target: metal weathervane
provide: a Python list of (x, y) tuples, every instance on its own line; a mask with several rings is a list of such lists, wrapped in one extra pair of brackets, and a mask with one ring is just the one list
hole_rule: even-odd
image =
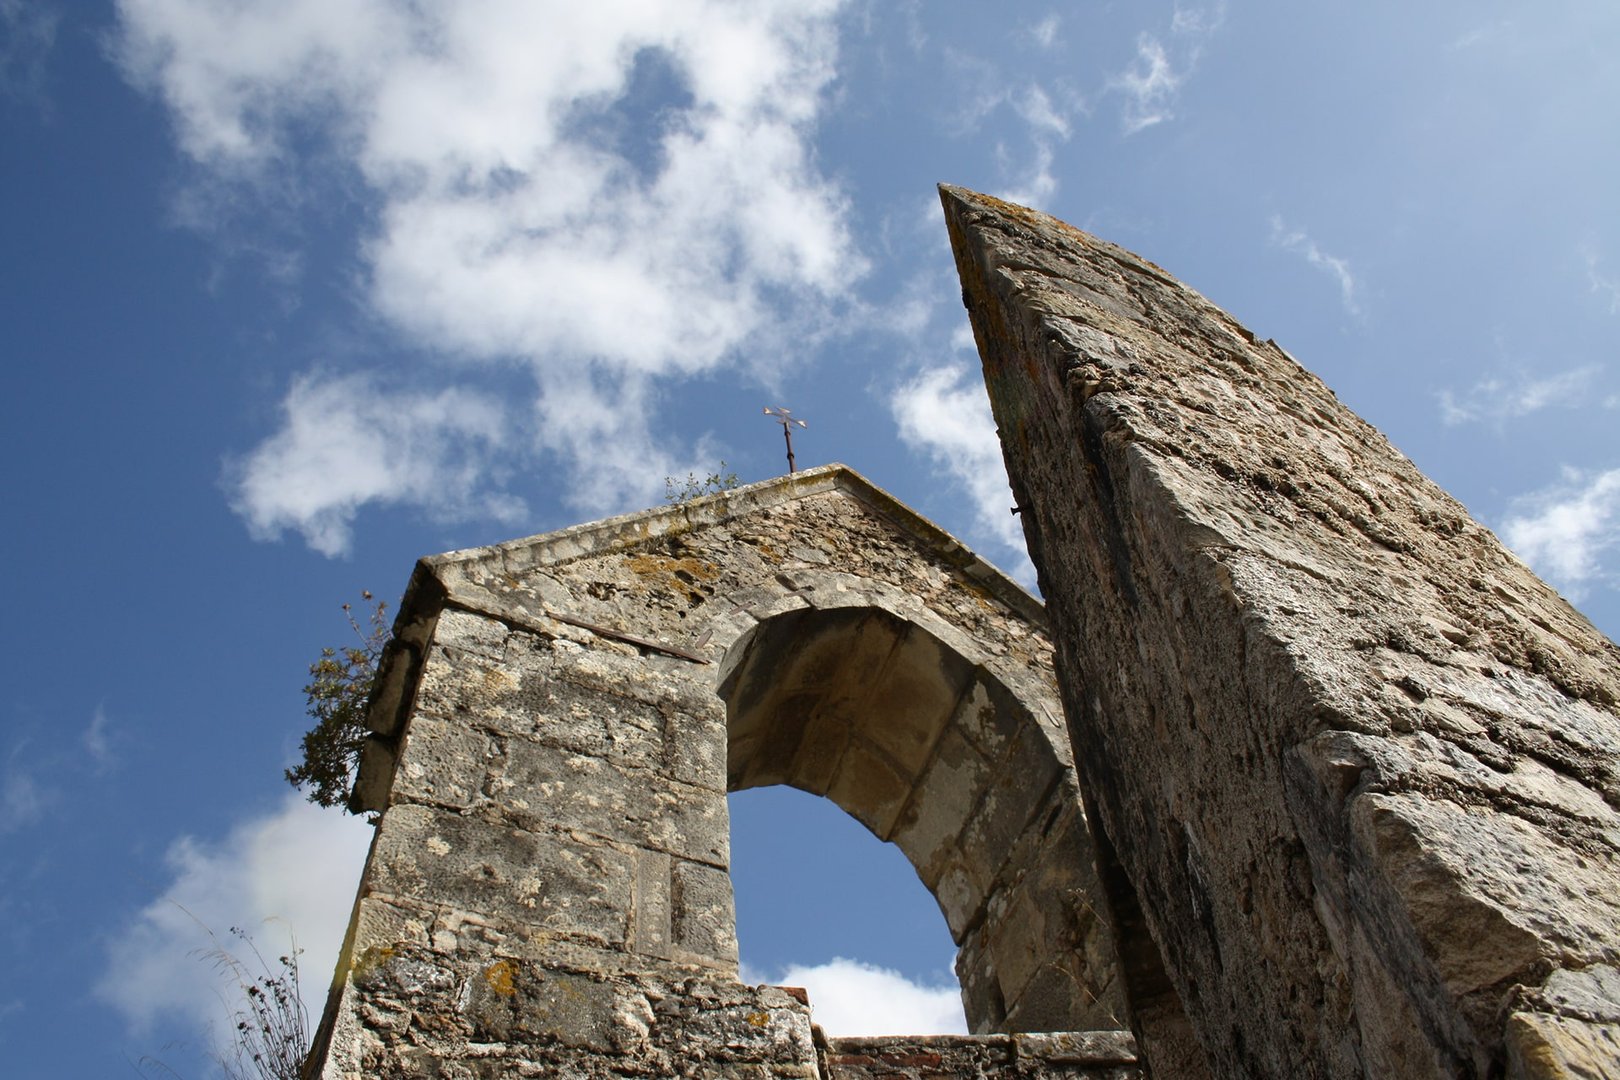
[(806, 421), (792, 417), (789, 409), (781, 408), (764, 407), (764, 414), (771, 417), (782, 425), (786, 447), (790, 474), (796, 472), (796, 467), (791, 438), (791, 430), (795, 425), (801, 428), (807, 427)]

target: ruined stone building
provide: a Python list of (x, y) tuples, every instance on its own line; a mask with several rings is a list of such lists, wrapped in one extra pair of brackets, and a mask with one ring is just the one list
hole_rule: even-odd
[[(833, 466), (526, 540), (422, 560), (410, 582), (385, 664), (355, 798), (379, 823), (308, 1075), (327, 1077), (1453, 1077), (1620, 1077), (1620, 652), (1302, 367), (1150, 263), (1035, 212), (945, 187), (944, 209), (1044, 607), (951, 538), (845, 467)], [(826, 1039), (801, 992), (738, 981), (725, 792), (782, 782), (827, 797), (903, 851), (937, 900), (954, 940), (971, 1037)]]

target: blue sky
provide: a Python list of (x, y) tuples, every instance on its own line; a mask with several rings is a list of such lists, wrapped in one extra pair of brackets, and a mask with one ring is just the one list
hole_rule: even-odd
[[(154, 1054), (188, 1076), (204, 1075), (207, 1018), (220, 1015), (195, 923), (249, 926), (275, 951), (279, 925), (297, 929), (317, 1009), (367, 837), (363, 824), (301, 804), (279, 777), (297, 749), (307, 663), (347, 631), (337, 606), (366, 587), (392, 600), (417, 556), (506, 539), (659, 502), (665, 477), (728, 463), (747, 481), (782, 471), (781, 437), (761, 408), (785, 405), (810, 422), (796, 442), (800, 465), (845, 461), (1014, 572), (1026, 573), (932, 186), (945, 180), (1032, 204), (1149, 257), (1297, 356), (1610, 633), (1620, 630), (1620, 211), (1620, 8), (1609, 2), (1305, 5), (1279, 2), (1003, 4), (838, 1), (544, 4), (535, 0), (122, 0), (0, 0), (0, 326), (4, 326), (4, 558), (12, 573), (0, 715), (0, 969), (0, 1042), (16, 1076), (104, 1076)], [(818, 1015), (836, 1028), (831, 999), (907, 1005), (893, 1026), (934, 1025), (952, 955), (941, 920), (901, 859), (816, 799), (753, 792), (733, 802), (743, 957), (757, 977), (817, 982)]]

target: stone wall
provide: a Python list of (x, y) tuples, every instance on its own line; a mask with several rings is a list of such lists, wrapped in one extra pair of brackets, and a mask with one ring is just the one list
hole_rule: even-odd
[[(407, 591), (370, 719), (376, 733), (362, 761), (356, 804), (380, 819), (310, 1073), (321, 1076), (817, 1076), (824, 1066), (802, 995), (738, 982), (726, 791), (783, 782), (831, 799), (905, 852), (937, 899), (957, 945), (966, 1011), (976, 1032), (1120, 1029), (1128, 1022), (1086, 819), (1057, 699), (1040, 605), (956, 542), (844, 468), (833, 466), (672, 507), (421, 562)], [(1129, 1034), (1118, 1030), (1099, 1065), (1063, 1042), (1040, 1068), (1028, 1042), (1015, 1075), (1128, 1075)], [(990, 1040), (934, 1071), (967, 1077), (1015, 1044)]]
[(1060, 1078), (1088, 1078), (1092, 1080), (1134, 1080), (1140, 1073), (1134, 1040), (1124, 1031), (1051, 1034), (1012, 1034), (981, 1036), (944, 1036), (901, 1038), (837, 1038), (824, 1041), (823, 1074), (829, 1080), (942, 1080), (948, 1078), (1018, 1078), (1022, 1080), (1056, 1080)]
[[(1620, 651), (1275, 343), (1263, 341), (1152, 264), (1046, 216), (959, 189), (942, 188), (945, 213), (1011, 479), (1058, 643), (1058, 669), (1077, 761), (1101, 833), (1101, 858), (1145, 1055), (1157, 1075), (1173, 1075), (1201, 1054), (1226, 1077), (1620, 1076)], [(1154, 1018), (1172, 995), (1184, 1005), (1195, 1040)]]

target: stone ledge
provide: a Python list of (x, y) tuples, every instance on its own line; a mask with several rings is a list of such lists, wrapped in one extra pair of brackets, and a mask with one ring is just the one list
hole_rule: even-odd
[(974, 1078), (986, 1076), (1132, 1078), (1140, 1076), (1135, 1039), (1129, 1031), (1067, 1032), (971, 1035), (844, 1037), (827, 1039), (824, 1050), (825, 1074), (828, 1080), (861, 1080), (867, 1078)]

